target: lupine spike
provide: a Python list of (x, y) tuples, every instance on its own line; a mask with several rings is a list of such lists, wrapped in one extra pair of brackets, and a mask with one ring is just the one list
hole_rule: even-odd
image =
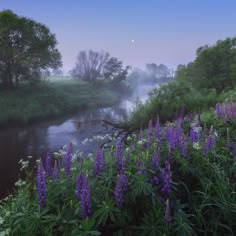
[(46, 205), (46, 177), (44, 169), (42, 163), (41, 159), (38, 164), (37, 175), (37, 184), (38, 200), (38, 204), (40, 209), (44, 208)]
[(159, 166), (160, 158), (160, 148), (158, 148), (158, 149), (154, 154), (152, 160), (152, 168), (155, 170), (153, 171), (157, 171)]
[(96, 155), (94, 165), (94, 175), (96, 176), (100, 174), (104, 168), (105, 162), (103, 150), (100, 148), (98, 148), (96, 152)]
[(81, 197), (80, 195), (81, 199), (82, 217), (83, 221), (84, 220), (87, 218), (91, 218), (92, 214), (92, 207), (91, 192), (88, 178), (86, 175), (82, 180), (82, 184)]
[(171, 170), (169, 161), (166, 161), (165, 163), (165, 167), (162, 171), (162, 185), (161, 192), (167, 197), (168, 197), (171, 191)]
[(124, 193), (128, 191), (128, 179), (126, 175), (125, 176), (124, 172), (122, 172), (118, 175), (117, 180), (117, 181), (114, 193), (116, 204), (117, 202), (118, 207), (122, 208), (124, 201)]
[(54, 168), (53, 171), (53, 175), (52, 173), (53, 177), (53, 179), (56, 183), (59, 179), (60, 177), (60, 172), (58, 166), (59, 165), (55, 162)]

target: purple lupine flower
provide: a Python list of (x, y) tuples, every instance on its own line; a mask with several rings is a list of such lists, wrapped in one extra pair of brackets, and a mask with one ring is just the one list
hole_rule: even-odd
[(159, 177), (155, 176), (153, 176), (153, 177), (150, 182), (152, 183), (150, 184), (154, 185), (152, 186), (159, 185), (160, 181)]
[(169, 195), (171, 191), (171, 174), (172, 176), (171, 172), (170, 165), (169, 161), (166, 161), (165, 163), (165, 167), (162, 171), (161, 176), (162, 180), (162, 184), (161, 193), (165, 195), (165, 196), (169, 196)]
[(114, 192), (114, 193), (116, 204), (121, 208), (123, 204), (124, 200), (124, 195), (126, 191), (127, 193), (128, 189), (128, 179), (126, 175), (122, 172), (118, 175), (117, 180), (116, 186)]
[(80, 195), (81, 200), (82, 218), (84, 221), (86, 218), (90, 218), (92, 215), (92, 207), (91, 192), (88, 177), (84, 176), (86, 177), (82, 178), (82, 182), (81, 197)]
[(81, 199), (82, 189), (83, 184), (85, 180), (85, 176), (81, 173), (77, 178), (76, 189), (76, 195), (79, 200)]
[(52, 160), (51, 156), (49, 152), (47, 152), (46, 157), (46, 175), (47, 177), (52, 176), (53, 169), (52, 166)]
[(52, 177), (53, 175), (53, 179), (56, 183), (59, 179), (60, 177), (60, 172), (58, 167), (58, 163), (57, 165), (56, 161), (53, 169)]
[(161, 144), (162, 142), (162, 130), (159, 122), (159, 118), (157, 119), (156, 128), (156, 135), (159, 143)]
[(152, 159), (152, 167), (154, 171), (157, 171), (159, 166), (160, 158), (160, 148), (157, 149), (159, 150), (155, 152)]
[(203, 150), (203, 154), (206, 155), (207, 155), (210, 150), (214, 147), (215, 143), (215, 139), (214, 134), (212, 134), (211, 130), (210, 133), (208, 137), (205, 142), (205, 144)]
[(40, 209), (44, 208), (46, 205), (46, 177), (45, 173), (41, 160), (40, 160), (38, 164), (37, 175), (37, 184), (38, 200), (38, 204)]
[(70, 176), (71, 174), (72, 157), (73, 147), (72, 142), (71, 144), (70, 142), (65, 158), (65, 172), (66, 176)]
[(153, 124), (152, 120), (149, 121), (148, 130), (148, 142), (150, 143), (153, 139)]
[(223, 115), (223, 111), (221, 106), (220, 103), (216, 103), (216, 114), (218, 118), (221, 118)]
[(181, 138), (181, 153), (185, 158), (187, 154), (187, 143), (186, 136), (183, 134)]
[(180, 145), (181, 145), (181, 138), (183, 134), (183, 130), (180, 123), (179, 123), (176, 129), (175, 138), (176, 147)]
[(167, 198), (165, 205), (165, 214), (164, 218), (167, 225), (170, 225), (171, 223), (172, 218), (171, 217), (171, 210), (169, 198)]
[(118, 170), (121, 171), (123, 167), (124, 163), (123, 157), (124, 153), (123, 144), (120, 142), (119, 142), (116, 147), (116, 151), (117, 165)]
[(94, 175), (96, 176), (100, 174), (104, 168), (105, 164), (104, 154), (102, 149), (100, 148), (98, 148), (96, 152), (96, 155), (94, 165)]
[(198, 132), (196, 131), (196, 127), (191, 127), (190, 130), (190, 140), (192, 144), (198, 142)]

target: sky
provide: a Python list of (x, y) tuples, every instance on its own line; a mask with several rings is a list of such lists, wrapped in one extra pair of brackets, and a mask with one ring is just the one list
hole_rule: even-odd
[(214, 44), (217, 40), (236, 36), (236, 0), (116, 0), (71, 0), (67, 1), (59, 0), (0, 0), (0, 11), (6, 9), (11, 9), (14, 13), (31, 18), (48, 26), (51, 32), (55, 34), (58, 42), (58, 48), (62, 55), (63, 63), (63, 68), (66, 72), (70, 70), (75, 66), (76, 57), (79, 51), (91, 49), (97, 51), (103, 50), (109, 52), (111, 56), (116, 57), (123, 61), (125, 65), (144, 68), (146, 63), (154, 63), (158, 64), (162, 63), (172, 68), (176, 68), (177, 64), (185, 64), (194, 60), (196, 49), (201, 46)]

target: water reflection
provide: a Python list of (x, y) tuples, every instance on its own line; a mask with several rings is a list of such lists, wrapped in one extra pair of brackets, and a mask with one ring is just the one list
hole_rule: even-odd
[[(34, 158), (34, 159), (45, 156), (46, 151), (54, 152), (58, 150), (61, 146), (69, 143), (72, 141), (77, 145), (79, 149), (87, 154), (93, 152), (98, 143), (94, 142), (90, 142), (86, 145), (84, 145), (80, 142), (87, 138), (91, 140), (95, 135), (105, 135), (111, 131), (111, 127), (105, 126), (103, 122), (99, 121), (100, 120), (118, 121), (126, 119), (133, 108), (138, 95), (137, 94), (121, 102), (121, 103), (108, 108), (101, 108), (79, 111), (76, 115), (70, 116), (66, 116), (41, 122), (40, 123), (18, 128), (10, 128), (0, 132), (0, 197), (7, 194), (12, 188), (19, 174), (19, 167), (18, 163), (20, 159), (24, 159), (31, 154)], [(146, 95), (141, 97), (142, 100), (146, 99), (147, 92), (150, 90), (150, 85), (139, 92)]]

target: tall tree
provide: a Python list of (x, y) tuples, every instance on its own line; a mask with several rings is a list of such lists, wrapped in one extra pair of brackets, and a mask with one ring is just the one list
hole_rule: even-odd
[(42, 72), (50, 68), (57, 68), (62, 65), (60, 52), (56, 48), (57, 42), (54, 34), (52, 34), (46, 26), (33, 20), (23, 17), (18, 16), (9, 10), (0, 11), (0, 81), (6, 86), (11, 87), (18, 86), (20, 81), (27, 80), (33, 80), (41, 78)]
[(186, 66), (180, 65), (177, 69), (176, 75), (177, 79), (183, 78), (187, 79), (192, 82), (195, 87), (200, 88), (215, 88), (219, 93), (226, 88), (230, 88), (236, 86), (236, 37), (234, 38), (228, 38), (224, 40), (217, 41), (215, 45), (210, 46), (206, 45), (201, 47), (197, 50), (197, 54), (196, 58), (194, 62), (190, 63)]
[(152, 76), (158, 78), (156, 79), (165, 78), (171, 77), (171, 73), (169, 68), (166, 65), (162, 64), (157, 65), (154, 63), (149, 63), (151, 64), (146, 64), (147, 71), (148, 70), (151, 74)]
[(93, 82), (99, 80), (107, 80), (115, 82), (120, 82), (126, 78), (129, 67), (123, 68), (123, 63), (116, 58), (114, 57), (110, 57), (110, 54), (106, 52), (100, 51), (102, 52), (97, 52), (90, 50), (88, 51), (82, 51), (78, 54), (75, 67), (72, 71), (71, 73), (73, 77), (91, 82)]

